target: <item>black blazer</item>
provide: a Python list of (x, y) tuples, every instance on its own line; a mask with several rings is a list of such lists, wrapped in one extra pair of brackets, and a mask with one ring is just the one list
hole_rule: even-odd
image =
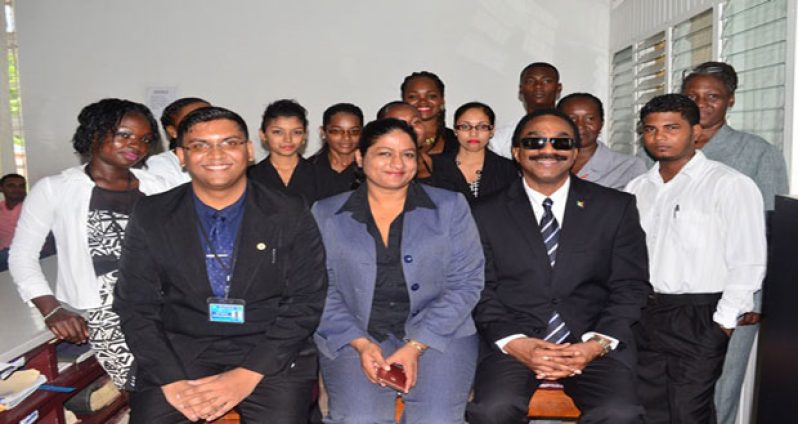
[(298, 194), (304, 198), (308, 205), (310, 205), (320, 198), (317, 183), (318, 179), (316, 173), (315, 167), (305, 159), (299, 156), (299, 161), (291, 177), (287, 186), (283, 182), (278, 173), (267, 157), (258, 163), (249, 167), (247, 171), (248, 178), (261, 184), (269, 188), (286, 193)]
[(209, 323), (207, 299), (213, 296), (207, 276), (204, 253), (200, 240), (191, 184), (185, 184), (165, 193), (144, 198), (138, 202), (127, 225), (113, 307), (120, 317), (122, 330), (137, 362), (137, 385), (162, 385), (188, 378), (182, 364), (190, 363), (215, 340), (235, 338), (244, 346), (253, 346), (239, 366), (270, 376), (277, 374), (292, 362), (300, 351), (311, 345), (311, 337), (319, 322), (326, 294), (327, 279), (324, 250), (318, 226), (300, 197), (277, 192), (250, 181), (239, 235), (238, 252), (229, 297), (246, 301), (245, 324)]
[[(521, 179), (516, 164), (512, 161), (496, 154), (486, 148), (479, 188), (479, 197), (482, 198), (505, 188), (512, 182)], [(470, 189), (468, 183), (456, 163), (456, 152), (432, 156), (433, 166), (432, 176), (423, 181), (430, 185), (462, 193), (471, 204), (476, 200)]]
[(610, 354), (631, 368), (636, 364), (636, 352), (631, 327), (638, 319), (650, 291), (645, 234), (640, 225), (634, 196), (579, 179), (571, 175), (571, 183), (564, 215), (555, 268), (551, 268), (536, 218), (520, 178), (505, 190), (474, 204), (473, 214), (480, 231), (486, 258), (486, 282), (482, 297), (474, 313), (480, 334), (495, 348), (495, 342), (507, 336), (522, 333), (532, 337), (543, 338), (547, 322), (556, 308), (573, 335), (578, 338), (585, 332), (595, 331), (620, 340), (620, 346)]

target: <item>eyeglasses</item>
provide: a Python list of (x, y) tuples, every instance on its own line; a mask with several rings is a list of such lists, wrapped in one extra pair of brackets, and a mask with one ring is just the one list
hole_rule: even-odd
[(133, 132), (122, 130), (118, 130), (113, 133), (113, 137), (112, 139), (115, 144), (122, 145), (126, 145), (136, 139), (141, 143), (146, 145), (150, 144), (154, 139), (149, 135), (141, 137), (136, 137)]
[(474, 125), (467, 123), (462, 123), (454, 126), (455, 129), (459, 131), (467, 132), (475, 129), (479, 132), (485, 132), (493, 130), (494, 126), (489, 124), (482, 124), (482, 123)]
[(184, 149), (192, 153), (201, 154), (209, 153), (213, 149), (217, 148), (225, 152), (230, 152), (234, 150), (238, 147), (248, 142), (248, 140), (232, 139), (227, 139), (215, 144), (199, 141), (192, 142), (185, 146), (180, 146)]
[(335, 136), (343, 136), (348, 134), (351, 137), (359, 137), (362, 131), (362, 128), (355, 128), (345, 129), (336, 127), (332, 127), (325, 130), (328, 135)]
[(560, 137), (549, 138), (543, 137), (528, 137), (520, 139), (520, 146), (526, 149), (538, 150), (543, 148), (548, 141), (555, 150), (570, 150), (576, 147), (574, 138)]

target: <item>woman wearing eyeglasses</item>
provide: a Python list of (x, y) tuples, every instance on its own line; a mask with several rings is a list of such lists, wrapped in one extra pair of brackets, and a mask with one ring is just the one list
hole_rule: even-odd
[[(44, 322), (57, 338), (74, 343), (89, 342), (96, 353), (97, 359), (118, 387), (123, 388), (133, 359), (119, 328), (119, 318), (111, 309), (123, 239), (128, 217), (138, 199), (167, 189), (166, 183), (160, 178), (134, 167), (141, 163), (159, 141), (158, 125), (146, 106), (126, 100), (105, 99), (85, 107), (78, 116), (79, 125), (73, 137), (73, 148), (87, 160), (87, 164), (67, 169), (59, 174), (44, 178), (37, 183), (26, 198), (11, 248), (9, 261), (11, 274), (23, 300), (32, 301), (44, 318)], [(43, 275), (39, 260), (39, 250), (51, 230), (55, 237), (58, 254), (58, 278), (54, 294)]]
[(316, 173), (314, 166), (300, 155), (299, 150), (307, 141), (307, 110), (298, 103), (292, 100), (282, 99), (269, 104), (264, 112), (259, 133), (261, 141), (269, 151), (269, 155), (259, 163), (250, 167), (248, 171), (248, 177), (256, 182), (280, 191), (301, 195), (309, 205), (319, 199)]
[(326, 109), (323, 115), (323, 123), (320, 129), (320, 135), (324, 144), (319, 151), (308, 159), (316, 167), (319, 192), (319, 198), (327, 197), (354, 189), (356, 182), (356, 175), (355, 152), (357, 148), (363, 124), (363, 113), (358, 106), (348, 103), (338, 103)]
[(455, 132), (460, 147), (454, 152), (433, 157), (433, 175), (427, 182), (431, 185), (463, 193), (471, 204), (478, 198), (500, 190), (519, 178), (517, 167), (513, 162), (492, 152), (487, 146), (494, 133), (495, 114), (489, 106), (478, 102), (470, 102), (459, 107), (455, 113)]

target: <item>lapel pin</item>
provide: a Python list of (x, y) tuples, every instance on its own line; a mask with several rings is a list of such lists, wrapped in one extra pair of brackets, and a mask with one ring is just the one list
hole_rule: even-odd
[(584, 201), (580, 200), (578, 200), (577, 199), (576, 204), (579, 208), (584, 208), (585, 206), (585, 205)]
[(266, 244), (262, 242), (259, 243), (258, 242), (256, 246), (257, 250), (262, 251), (266, 249)]

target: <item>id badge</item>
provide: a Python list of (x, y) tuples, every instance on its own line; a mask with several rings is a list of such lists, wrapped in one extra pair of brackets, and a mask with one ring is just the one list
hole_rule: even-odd
[(209, 319), (210, 322), (224, 323), (241, 324), (245, 323), (245, 301), (242, 299), (228, 299), (216, 297), (207, 298)]

